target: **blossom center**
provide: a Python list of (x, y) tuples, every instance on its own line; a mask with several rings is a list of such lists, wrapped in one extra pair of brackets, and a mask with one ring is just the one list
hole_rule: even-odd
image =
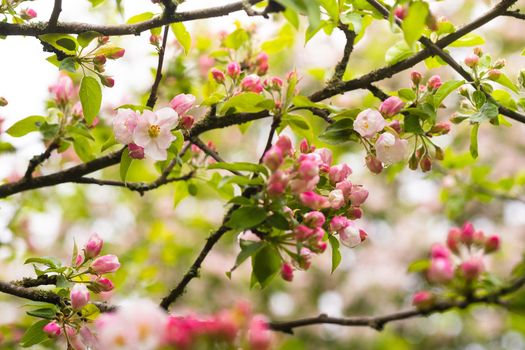
[(160, 132), (160, 126), (158, 125), (153, 124), (152, 126), (151, 124), (148, 130), (148, 133), (151, 138), (155, 138), (159, 136)]

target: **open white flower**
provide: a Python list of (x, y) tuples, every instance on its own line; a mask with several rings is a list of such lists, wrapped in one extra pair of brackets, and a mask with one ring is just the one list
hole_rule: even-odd
[(171, 108), (163, 108), (154, 112), (147, 110), (145, 110), (139, 118), (133, 137), (133, 142), (139, 146), (143, 147), (146, 157), (159, 161), (167, 159), (167, 149), (176, 137), (170, 132), (178, 124), (178, 114)]

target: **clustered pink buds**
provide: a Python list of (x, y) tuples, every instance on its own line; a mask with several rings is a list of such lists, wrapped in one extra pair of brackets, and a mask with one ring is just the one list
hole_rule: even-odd
[[(475, 283), (480, 277), (485, 270), (484, 259), (484, 254), (489, 254), (499, 249), (500, 245), (500, 239), (498, 235), (492, 235), (487, 238), (482, 231), (476, 230), (470, 222), (466, 222), (461, 228), (454, 227), (449, 230), (446, 242), (446, 246), (441, 244), (434, 244), (431, 249), (429, 265), (425, 270), (425, 276), (428, 282), (435, 285), (448, 286), (452, 287), (463, 284), (464, 288), (469, 289), (468, 293), (472, 293), (472, 288), (475, 288)], [(421, 309), (429, 308), (434, 302), (437, 296), (427, 291), (420, 291), (413, 296), (413, 305)], [(461, 289), (464, 293), (465, 289)]]
[(66, 104), (70, 102), (76, 95), (77, 91), (71, 78), (65, 74), (61, 74), (57, 82), (49, 87), (49, 91), (53, 96), (54, 99), (57, 104)]
[[(343, 244), (349, 247), (355, 247), (365, 240), (367, 236), (365, 232), (357, 227), (352, 220), (359, 219), (362, 215), (361, 205), (366, 201), (369, 192), (361, 186), (351, 183), (348, 179), (353, 170), (346, 164), (332, 165), (332, 155), (330, 151), (324, 148), (316, 149), (305, 140), (301, 141), (299, 153), (294, 150), (290, 139), (286, 136), (280, 136), (274, 145), (263, 155), (263, 163), (272, 171), (266, 186), (266, 192), (270, 200), (281, 201), (285, 197), (287, 203), (297, 203), (297, 207), (287, 207), (283, 208), (294, 223), (291, 233), (286, 242), (290, 244), (297, 244), (299, 254), (291, 255), (285, 250), (286, 254), (290, 255), (291, 262), (284, 260), (281, 266), (281, 277), (288, 282), (293, 279), (294, 268), (305, 270), (310, 267), (312, 254), (321, 254), (327, 249), (326, 235), (332, 235), (337, 234)], [(323, 177), (323, 191), (317, 188)]]
[(253, 74), (246, 76), (241, 82), (241, 87), (243, 91), (247, 91), (251, 92), (258, 93), (262, 92), (264, 88), (262, 84), (261, 80), (259, 76), (254, 74)]
[(430, 90), (437, 90), (442, 85), (442, 81), (439, 75), (433, 75), (427, 82), (427, 88)]

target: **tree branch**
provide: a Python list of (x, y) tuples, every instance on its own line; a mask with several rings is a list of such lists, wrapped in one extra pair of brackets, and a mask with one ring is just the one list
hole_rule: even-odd
[(59, 143), (55, 140), (51, 142), (51, 143), (42, 154), (35, 156), (30, 160), (28, 167), (24, 175), (25, 180), (26, 179), (30, 179), (32, 177), (33, 173), (37, 167), (50, 157), (53, 150), (57, 149), (59, 147)]
[(352, 52), (354, 48), (354, 41), (356, 37), (356, 33), (348, 28), (348, 26), (342, 24), (338, 27), (344, 32), (346, 38), (346, 42), (343, 53), (343, 56), (336, 66), (333, 77), (331, 79), (328, 84), (332, 84), (341, 81), (345, 72)]
[(62, 10), (62, 0), (54, 0), (54, 6), (50, 17), (47, 25), (48, 29), (51, 29), (56, 27), (58, 20), (59, 17)]
[[(157, 68), (154, 82), (151, 88), (149, 97), (146, 105), (151, 108), (154, 107), (157, 100), (157, 95), (159, 86), (162, 79), (162, 70), (165, 52), (168, 37), (169, 33), (169, 25), (165, 25), (164, 27), (162, 43), (158, 53), (159, 56)], [(167, 0), (170, 2), (172, 0)]]
[(423, 317), (431, 314), (444, 312), (456, 308), (464, 309), (473, 304), (480, 303), (484, 303), (502, 305), (500, 298), (513, 293), (522, 288), (525, 284), (525, 278), (519, 278), (510, 285), (490, 294), (484, 296), (468, 298), (461, 301), (442, 302), (424, 310), (412, 309), (385, 315), (369, 317), (371, 316), (340, 318), (332, 317), (322, 314), (318, 316), (283, 322), (271, 322), (269, 325), (271, 330), (292, 334), (294, 329), (301, 327), (320, 324), (332, 324), (344, 326), (365, 327), (369, 327), (378, 330), (382, 330), (387, 323), (416, 317)]
[[(244, 1), (238, 1), (231, 4), (191, 11), (174, 13), (167, 16), (158, 16), (153, 19), (134, 24), (110, 25), (100, 25), (84, 23), (58, 23), (53, 27), (49, 27), (49, 22), (41, 22), (25, 24), (15, 24), (0, 22), (0, 35), (9, 36), (38, 36), (51, 33), (78, 34), (89, 31), (94, 31), (109, 36), (138, 35), (143, 32), (151, 29), (176, 22), (183, 22), (201, 19), (218, 17), (228, 15), (233, 12), (244, 10)], [(247, 0), (251, 4), (256, 4), (263, 0)]]
[[(425, 49), (406, 59), (389, 66), (381, 68), (366, 74), (358, 78), (328, 86), (310, 95), (309, 98), (314, 102), (318, 102), (331, 97), (342, 93), (359, 89), (366, 89), (371, 83), (386, 79), (400, 72), (410, 68), (434, 54), (430, 48)], [(440, 48), (444, 48), (468, 33), (484, 25), (500, 15), (504, 14), (507, 9), (514, 4), (517, 0), (503, 0), (486, 13), (470, 23), (460, 28), (456, 31), (437, 41), (435, 45)]]

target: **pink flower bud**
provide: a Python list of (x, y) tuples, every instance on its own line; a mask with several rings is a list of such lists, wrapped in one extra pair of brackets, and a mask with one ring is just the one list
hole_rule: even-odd
[(269, 67), (268, 63), (261, 63), (257, 68), (257, 75), (261, 76), (265, 75), (268, 71)]
[(317, 240), (319, 241), (314, 242), (311, 247), (310, 247), (312, 251), (319, 254), (324, 252), (327, 248), (327, 242), (321, 240)]
[(332, 163), (332, 151), (326, 148), (320, 148), (314, 151), (314, 153), (319, 155), (322, 163), (321, 164), (320, 170), (325, 172), (329, 172), (328, 171)]
[(269, 350), (271, 347), (272, 339), (272, 335), (264, 318), (256, 315), (251, 319), (248, 330), (248, 339), (250, 350)]
[(362, 240), (362, 236), (361, 231), (358, 227), (357, 228), (353, 222), (349, 221), (347, 226), (342, 230), (339, 231), (340, 240), (342, 244), (348, 247), (353, 248), (360, 244), (366, 237), (366, 233)]
[(427, 82), (427, 86), (429, 89), (430, 90), (436, 90), (443, 84), (439, 75), (433, 75)]
[(313, 228), (322, 227), (325, 222), (325, 217), (323, 213), (318, 211), (311, 211), (304, 215), (304, 218), (303, 223)]
[(60, 104), (64, 104), (69, 102), (76, 94), (76, 90), (72, 80), (69, 76), (64, 74), (60, 76), (56, 84), (49, 86), (49, 90), (54, 96), (55, 101)]
[(363, 214), (362, 209), (359, 207), (357, 207), (351, 206), (348, 210), (346, 214), (347, 214), (348, 218), (353, 219), (351, 220), (356, 220), (361, 218)]
[(361, 242), (363, 242), (368, 238), (368, 234), (362, 229), (359, 230), (359, 231)]
[(89, 239), (84, 248), (84, 250), (86, 258), (93, 258), (99, 255), (103, 245), (103, 241), (95, 232)]
[(398, 134), (401, 133), (401, 125), (399, 120), (394, 120), (388, 124), (388, 128), (389, 127), (395, 130)]
[(502, 74), (502, 72), (498, 69), (490, 69), (488, 72), (488, 78), (491, 80), (495, 80), (499, 79), (499, 78)]
[(25, 20), (29, 20), (34, 18), (38, 16), (37, 15), (36, 11), (30, 8), (26, 9), (21, 10), (19, 14), (21, 18)]
[(315, 148), (310, 147), (310, 146), (305, 138), (301, 140), (300, 145), (300, 149), (301, 153), (308, 153), (313, 152)]
[(449, 259), (450, 255), (450, 251), (444, 246), (441, 244), (434, 244), (431, 248), (431, 258), (434, 259), (438, 259), (440, 258), (445, 259)]
[(289, 155), (289, 156), (293, 155), (293, 148), (292, 143), (289, 137), (285, 135), (281, 135), (275, 144), (282, 152), (283, 155)]
[(281, 267), (281, 277), (286, 281), (291, 282), (293, 279), (293, 269), (292, 265), (288, 263), (284, 263)]
[(435, 135), (444, 135), (449, 133), (451, 129), (451, 123), (448, 121), (442, 121), (435, 124), (429, 132)]
[(277, 170), (272, 174), (268, 180), (267, 187), (267, 191), (269, 195), (273, 197), (277, 197), (281, 195), (285, 192), (287, 184), (288, 184), (288, 178), (286, 174), (284, 172)]
[(266, 52), (260, 52), (256, 58), (256, 63), (259, 65), (266, 63), (268, 63), (268, 58), (269, 60), (268, 54), (264, 53)]
[(377, 174), (381, 173), (383, 169), (383, 165), (381, 161), (374, 156), (369, 154), (365, 159), (367, 168), (372, 172), (372, 173)]
[(346, 181), (342, 181), (336, 184), (336, 189), (338, 189), (342, 191), (345, 198), (347, 198), (349, 197), (353, 187), (352, 183), (350, 181), (344, 180)]
[(395, 115), (400, 112), (403, 108), (405, 104), (400, 98), (395, 96), (391, 96), (381, 103), (380, 108), (380, 113), (387, 117), (391, 117)]
[(315, 230), (305, 225), (301, 224), (294, 229), (294, 235), (297, 240), (302, 241), (306, 240), (313, 236), (315, 234)]
[(93, 63), (97, 65), (101, 65), (105, 64), (107, 60), (105, 55), (98, 55), (94, 57), (93, 62)]
[(416, 307), (416, 308), (420, 310), (424, 310), (430, 308), (434, 303), (434, 296), (431, 292), (427, 291), (419, 291), (413, 295), (412, 301), (412, 305)]
[(145, 155), (144, 154), (144, 148), (135, 144), (136, 143), (129, 143), (128, 146), (129, 156), (134, 159), (143, 159)]
[(88, 304), (90, 297), (89, 292), (85, 284), (75, 284), (71, 290), (70, 294), (71, 304), (72, 308), (77, 310), (82, 308), (86, 305)]
[(160, 35), (152, 34), (151, 33), (149, 40), (150, 44), (154, 46), (158, 46), (162, 38)]
[(187, 129), (185, 130), (191, 129), (192, 125), (193, 126), (195, 119), (193, 116), (186, 114), (184, 114), (180, 119), (180, 123), (183, 129)]
[(235, 62), (230, 62), (227, 66), (227, 73), (230, 77), (234, 79), (238, 77), (241, 71), (241, 67), (239, 63)]
[(75, 266), (78, 267), (84, 262), (84, 258), (81, 254), (77, 254), (76, 258), (75, 259)]
[(472, 244), (474, 241), (475, 230), (471, 222), (465, 222), (463, 226), (461, 231), (460, 238), (461, 242), (468, 245)]
[(306, 179), (311, 179), (315, 177), (319, 174), (319, 167), (317, 163), (316, 162), (306, 159), (302, 161), (301, 161), (299, 165), (298, 174), (301, 178)]
[(101, 82), (102, 84), (107, 87), (113, 87), (115, 83), (115, 80), (111, 77), (102, 75), (100, 76)]
[(474, 54), (470, 55), (468, 55), (464, 60), (465, 65), (466, 65), (471, 68), (472, 68), (478, 65), (479, 61), (479, 56)]
[(49, 336), (54, 337), (58, 336), (61, 334), (62, 330), (58, 323), (56, 321), (52, 321), (48, 323), (43, 327), (43, 331), (49, 335)]
[(479, 257), (473, 257), (468, 260), (464, 261), (460, 266), (460, 268), (462, 272), (464, 277), (468, 280), (473, 280), (478, 278), (480, 274), (484, 271), (484, 267), (482, 259)]
[(299, 197), (302, 204), (307, 207), (314, 210), (319, 210), (325, 208), (329, 206), (329, 203), (327, 198), (316, 193), (312, 191), (306, 191), (308, 192), (301, 193)]
[(491, 235), (493, 236), (489, 236), (486, 240), (484, 248), (486, 254), (487, 253), (488, 254), (493, 252), (499, 250), (501, 242), (500, 241), (500, 237), (497, 235)]
[(348, 176), (352, 174), (352, 169), (346, 164), (344, 163), (339, 165), (330, 167), (329, 172), (329, 178), (331, 183), (334, 184), (338, 183), (347, 179)]
[(98, 39), (99, 44), (103, 45), (104, 44), (108, 43), (109, 41), (109, 36), (99, 36)]
[(432, 168), (432, 160), (428, 154), (427, 154), (421, 158), (420, 163), (420, 167), (423, 172), (427, 172), (431, 170)]
[(124, 56), (125, 52), (125, 49), (121, 49), (115, 52), (111, 52), (111, 53), (106, 55), (107, 58), (110, 59), (118, 59)]
[(98, 275), (102, 274), (114, 272), (118, 270), (120, 266), (120, 264), (117, 256), (113, 255), (106, 255), (96, 258), (91, 265), (91, 269), (95, 271)]
[(311, 264), (312, 254), (311, 250), (305, 247), (301, 248), (299, 256), (297, 262), (297, 267), (304, 270), (308, 270), (310, 268)]
[(345, 198), (342, 190), (339, 189), (335, 189), (330, 192), (328, 196), (328, 200), (331, 208), (337, 210), (341, 208), (345, 205)]
[(432, 283), (445, 283), (451, 280), (454, 276), (454, 270), (452, 262), (448, 259), (444, 258), (435, 258), (431, 260), (430, 268), (427, 271), (427, 279)]
[(219, 84), (223, 84), (226, 78), (224, 73), (220, 70), (216, 68), (213, 68), (211, 71), (212, 76), (215, 81)]
[(263, 164), (265, 165), (273, 171), (277, 170), (282, 163), (283, 161), (283, 157), (282, 150), (276, 146), (272, 146), (265, 154), (263, 158)]
[(357, 185), (353, 185), (352, 188), (349, 198), (353, 206), (359, 206), (363, 204), (366, 200), (368, 198), (369, 192), (361, 186)]
[(191, 109), (196, 100), (195, 96), (194, 96), (190, 94), (179, 94), (172, 99), (169, 104), (171, 108), (175, 110), (179, 116), (180, 116), (184, 115), (187, 111)]
[(414, 85), (419, 85), (422, 79), (422, 74), (416, 71), (412, 71), (414, 72), (411, 72), (411, 79)]
[(496, 69), (500, 69), (505, 67), (507, 63), (505, 59), (498, 59), (494, 64), (494, 68)]
[(106, 278), (101, 278), (96, 281), (97, 285), (98, 288), (102, 291), (106, 292), (110, 291), (114, 289), (114, 285), (112, 281)]
[(459, 253), (459, 243), (461, 232), (462, 231), (458, 228), (453, 228), (449, 230), (447, 238), (447, 247), (453, 252), (457, 254)]
[(278, 91), (282, 88), (283, 84), (282, 78), (281, 80), (279, 77), (272, 77), (264, 80), (263, 84), (267, 89), (272, 90)]
[(246, 76), (241, 82), (241, 87), (243, 91), (247, 91), (257, 93), (259, 93), (263, 91), (263, 86), (260, 79), (257, 75), (253, 74)]

